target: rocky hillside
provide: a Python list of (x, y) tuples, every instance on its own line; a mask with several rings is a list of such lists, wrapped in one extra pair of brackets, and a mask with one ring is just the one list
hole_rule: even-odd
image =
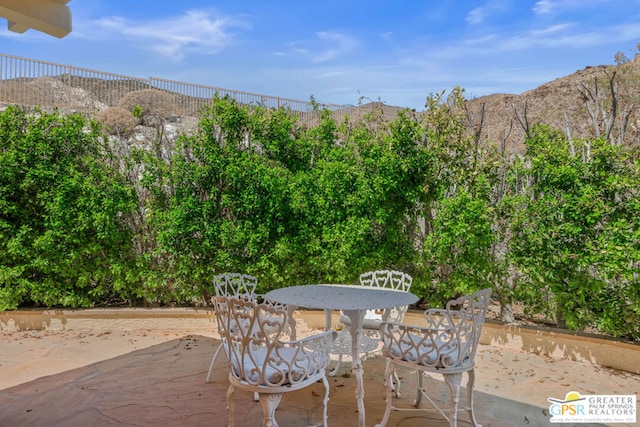
[[(619, 143), (621, 133), (625, 143), (634, 143), (640, 135), (640, 124), (636, 106), (640, 106), (640, 57), (636, 58), (621, 65), (613, 66), (591, 66), (521, 94), (494, 94), (469, 100), (467, 107), (472, 118), (471, 124), (478, 123), (479, 112), (484, 108), (484, 118), (481, 136), (483, 140), (497, 143), (514, 152), (522, 152), (524, 148), (525, 127), (538, 123), (544, 123), (562, 130), (573, 138), (594, 137), (594, 128), (598, 126), (599, 135), (603, 133), (613, 108), (610, 81), (615, 74), (616, 114), (610, 138)], [(137, 101), (144, 93), (159, 92), (137, 81), (108, 81), (76, 77), (70, 80), (62, 77), (43, 77), (36, 79), (24, 78), (0, 81), (0, 106), (15, 103), (67, 110), (92, 111), (99, 114), (118, 106), (130, 109), (130, 105), (125, 102), (128, 97)], [(188, 131), (194, 131), (194, 118), (187, 112), (196, 109), (188, 108), (192, 102), (203, 103), (203, 99), (190, 99), (164, 91), (146, 104), (177, 126), (180, 133), (181, 127), (188, 123)], [(336, 120), (343, 121), (345, 114), (356, 120), (372, 113), (383, 120), (394, 120), (401, 107), (387, 105), (381, 102), (370, 102), (356, 107), (346, 106), (331, 113)], [(320, 120), (318, 110), (300, 113), (299, 120), (301, 124), (313, 126)], [(595, 122), (592, 116), (599, 117)]]
[(619, 135), (623, 117), (628, 114), (628, 123), (625, 133), (625, 140), (634, 138), (637, 134), (639, 126), (637, 108), (640, 92), (637, 81), (640, 70), (640, 60), (636, 59), (620, 66), (589, 66), (572, 74), (552, 81), (518, 95), (512, 94), (495, 94), (468, 100), (468, 109), (473, 113), (478, 114), (484, 104), (485, 116), (482, 137), (500, 143), (504, 141), (506, 147), (518, 152), (522, 151), (525, 132), (518, 118), (518, 113), (525, 124), (543, 123), (562, 130), (573, 138), (592, 137), (594, 128), (589, 109), (599, 117), (601, 133), (606, 127), (604, 121), (611, 116), (612, 104), (610, 78), (614, 73), (618, 92), (616, 109), (617, 110), (612, 137)]
[[(520, 153), (524, 152), (525, 127), (540, 123), (547, 124), (562, 131), (574, 139), (594, 136), (594, 122), (590, 115), (589, 109), (598, 119), (599, 135), (606, 130), (606, 121), (611, 117), (612, 103), (610, 80), (614, 74), (617, 93), (616, 113), (611, 138), (619, 142), (620, 129), (625, 115), (628, 120), (624, 134), (625, 143), (637, 139), (640, 128), (639, 116), (636, 106), (640, 107), (640, 87), (637, 83), (640, 79), (640, 59), (637, 58), (623, 65), (615, 66), (589, 66), (572, 74), (552, 81), (520, 94), (494, 94), (468, 100), (467, 108), (472, 119), (469, 123), (473, 125), (479, 122), (480, 112), (484, 107), (484, 118), (481, 135), (481, 139), (504, 145), (506, 149)], [(372, 113), (376, 114), (384, 120), (392, 120), (402, 108), (378, 102), (371, 102), (359, 106), (348, 112), (349, 116), (356, 119)], [(336, 120), (341, 120), (347, 112), (339, 110), (332, 113)]]

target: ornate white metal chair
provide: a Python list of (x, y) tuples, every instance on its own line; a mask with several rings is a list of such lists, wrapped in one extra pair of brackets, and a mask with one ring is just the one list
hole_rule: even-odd
[(234, 427), (234, 413), (233, 396), (236, 388), (258, 393), (264, 415), (263, 426), (276, 427), (275, 412), (283, 393), (299, 390), (321, 380), (325, 388), (324, 398), (323, 425), (327, 426), (327, 405), (329, 398), (329, 389), (325, 371), (330, 360), (329, 351), (337, 333), (333, 331), (328, 331), (301, 339), (292, 341), (286, 340), (289, 313), (286, 307), (276, 306), (267, 302), (261, 303), (236, 297), (216, 296), (214, 300), (223, 347), (228, 359), (230, 384), (227, 393), (227, 402), (229, 414), (229, 426)]
[[(473, 426), (480, 427), (474, 415), (473, 398), (475, 357), (484, 321), (491, 297), (491, 289), (489, 288), (447, 302), (446, 309), (429, 309), (424, 312), (424, 317), (427, 323), (426, 327), (408, 325), (397, 323), (384, 323), (381, 330), (384, 344), (383, 354), (389, 360), (385, 373), (385, 378), (390, 379), (396, 366), (418, 371), (418, 388), (414, 408), (398, 408), (393, 405), (391, 381), (387, 381), (386, 409), (382, 421), (375, 427), (384, 427), (388, 422), (391, 410), (426, 410), (418, 408), (423, 396), (430, 401), (436, 410), (449, 421), (451, 427), (457, 426), (457, 414), (460, 409), (468, 410)], [(450, 389), (449, 414), (444, 413), (427, 394), (423, 387), (423, 372), (442, 374), (445, 382)], [(459, 409), (459, 397), (462, 375), (465, 371), (468, 376), (467, 389), (468, 405)]]
[[(364, 353), (378, 348), (379, 338), (379, 331), (383, 322), (402, 322), (408, 309), (407, 305), (384, 310), (367, 310), (363, 320), (363, 335), (360, 341), (360, 351)], [(364, 273), (359, 276), (359, 285), (364, 286), (387, 288), (409, 292), (412, 284), (412, 277), (404, 272), (392, 270), (378, 270)], [(348, 328), (352, 325), (348, 316), (341, 312), (340, 315), (340, 323), (345, 326), (340, 332), (337, 340), (337, 345), (334, 345), (333, 353), (338, 353), (338, 359), (336, 363), (329, 376), (335, 376), (341, 367), (343, 354), (350, 354), (351, 350), (351, 336)]]
[[(239, 297), (249, 300), (255, 300), (257, 296), (255, 292), (258, 282), (257, 278), (248, 274), (234, 273), (224, 273), (215, 276), (213, 280), (216, 296)], [(218, 346), (216, 349), (212, 358), (209, 370), (207, 374), (206, 382), (209, 383), (215, 361), (223, 346)]]

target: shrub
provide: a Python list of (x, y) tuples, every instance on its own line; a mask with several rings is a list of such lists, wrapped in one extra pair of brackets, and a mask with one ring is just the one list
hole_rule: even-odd
[(0, 113), (0, 310), (14, 309), (23, 304), (41, 304), (46, 306), (87, 307), (108, 299), (129, 299), (138, 285), (133, 247), (133, 233), (126, 220), (138, 205), (135, 191), (116, 167), (110, 166), (110, 152), (96, 126), (87, 127), (86, 119), (78, 113), (66, 116), (41, 112), (30, 116), (13, 106)]
[(130, 112), (141, 107), (141, 117), (150, 116), (155, 116), (166, 117), (177, 114), (181, 114), (181, 111), (171, 95), (156, 89), (145, 89), (127, 93), (119, 102), (119, 106)]
[(105, 131), (107, 133), (111, 135), (125, 135), (131, 133), (136, 126), (142, 121), (133, 115), (132, 112), (121, 107), (113, 107), (100, 112), (96, 115), (96, 119), (101, 125)]

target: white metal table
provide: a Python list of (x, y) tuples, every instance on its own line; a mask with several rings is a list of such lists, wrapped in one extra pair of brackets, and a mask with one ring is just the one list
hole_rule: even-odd
[(359, 427), (365, 426), (364, 392), (362, 364), (359, 355), (358, 342), (362, 329), (362, 324), (366, 311), (370, 309), (383, 309), (413, 304), (418, 300), (417, 296), (407, 292), (384, 288), (380, 288), (352, 285), (318, 284), (287, 287), (274, 290), (265, 294), (265, 298), (275, 302), (287, 305), (291, 308), (300, 307), (325, 310), (327, 330), (331, 328), (331, 311), (336, 310), (341, 310), (351, 319), (352, 355), (353, 360), (352, 369), (357, 379), (356, 397), (359, 416)]

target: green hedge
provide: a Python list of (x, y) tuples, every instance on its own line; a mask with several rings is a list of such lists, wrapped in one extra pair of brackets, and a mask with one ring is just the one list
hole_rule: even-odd
[(400, 112), (396, 121), (385, 123), (372, 114), (357, 122), (335, 118), (324, 110), (316, 127), (300, 128), (289, 111), (242, 106), (229, 99), (215, 99), (201, 114), (198, 131), (171, 144), (161, 134), (144, 148), (130, 147), (115, 138), (108, 139), (95, 123), (78, 115), (28, 114), (11, 107), (0, 114), (0, 309), (14, 309), (24, 305), (84, 307), (118, 301), (134, 304), (206, 304), (212, 292), (211, 277), (223, 271), (241, 271), (259, 276), (260, 291), (297, 284), (325, 282), (354, 283), (361, 272), (373, 269), (400, 269), (414, 276), (414, 291), (425, 304), (441, 305), (450, 297), (490, 286), (500, 304), (525, 303), (528, 315), (543, 314), (572, 329), (597, 328), (606, 333), (635, 339), (640, 337), (640, 208), (637, 149), (596, 139), (571, 145), (560, 132), (539, 125), (531, 128), (525, 155), (513, 155), (466, 132), (469, 117), (462, 91), (457, 88), (449, 94), (431, 95), (424, 113)]

